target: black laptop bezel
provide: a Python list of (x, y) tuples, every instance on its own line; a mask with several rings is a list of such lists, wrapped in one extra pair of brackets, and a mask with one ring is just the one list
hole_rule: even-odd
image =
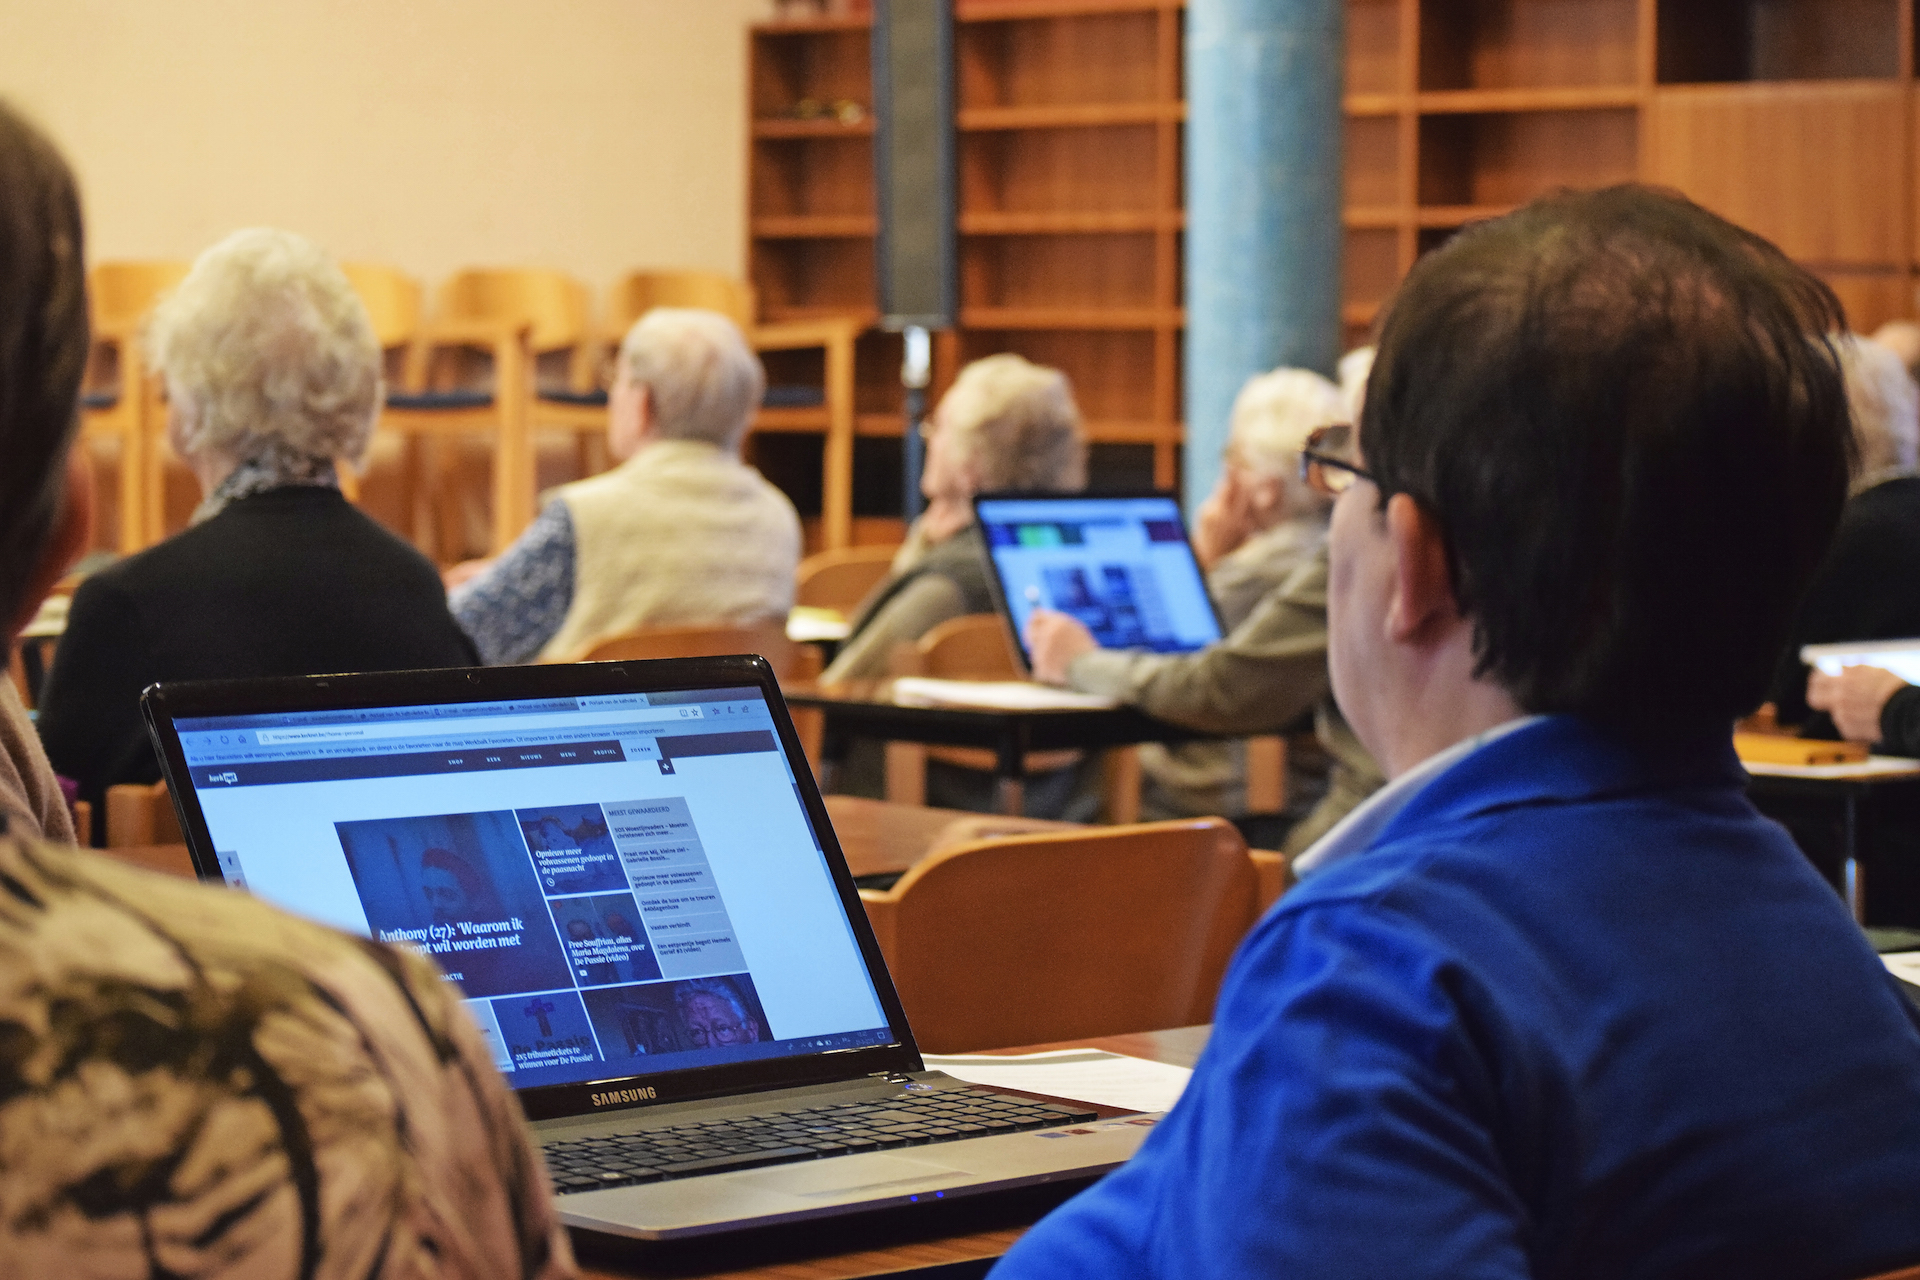
[[(1178, 494), (1170, 491), (1147, 489), (1088, 492), (995, 491), (975, 494), (972, 500), (989, 589), (996, 609), (1012, 634), (1015, 650), (1024, 672), (1031, 673), (1032, 661), (1025, 640), (1015, 627), (1004, 581), (987, 534), (980, 508), (983, 503), (1011, 500), (1041, 502), (1064, 501), (1123, 501), (1149, 499), (1171, 500), (1175, 517), (1181, 528), (1183, 546), (1199, 581), (1220, 638), (1224, 638), (1228, 632), (1207, 583), (1206, 571), (1199, 564)], [(1182, 652), (1197, 652), (1204, 645)]]
[(142, 693), (142, 707), (197, 874), (205, 881), (224, 883), (174, 724), (176, 718), (301, 712), (757, 686), (767, 704), (858, 946), (894, 1040), (891, 1044), (515, 1090), (529, 1119), (579, 1118), (697, 1099), (844, 1081), (871, 1075), (922, 1071), (925, 1066), (770, 665), (757, 654), (722, 657), (455, 669), (155, 684)]

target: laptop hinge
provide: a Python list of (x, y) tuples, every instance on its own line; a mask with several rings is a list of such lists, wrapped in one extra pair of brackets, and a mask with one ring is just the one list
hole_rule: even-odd
[(915, 1083), (910, 1075), (896, 1071), (868, 1073), (870, 1078), (881, 1080), (891, 1083), (904, 1084)]

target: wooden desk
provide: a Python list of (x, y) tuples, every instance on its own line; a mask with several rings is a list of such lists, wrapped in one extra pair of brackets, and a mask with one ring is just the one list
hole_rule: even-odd
[(998, 806), (1003, 813), (1018, 814), (1022, 811), (1026, 757), (1033, 752), (1100, 749), (1152, 741), (1180, 742), (1213, 736), (1158, 721), (1131, 707), (1021, 710), (906, 705), (893, 700), (891, 679), (858, 679), (827, 685), (810, 682), (784, 689), (789, 705), (820, 710), (826, 719), (828, 744), (822, 755), (832, 758), (834, 737), (859, 736), (932, 745), (986, 748), (995, 752)]
[[(651, 1270), (644, 1262), (598, 1258), (582, 1268), (587, 1280), (624, 1280), (629, 1277), (672, 1276), (694, 1278), (736, 1277), (740, 1280), (852, 1280), (859, 1277), (912, 1275), (921, 1268), (936, 1269), (941, 1280), (984, 1274), (993, 1261), (1002, 1255), (1046, 1208), (1049, 1201), (1009, 1206), (1003, 1210), (952, 1215), (965, 1229), (930, 1236), (888, 1225), (871, 1226), (857, 1218), (811, 1236), (816, 1248), (791, 1250), (783, 1257), (774, 1245), (734, 1254), (714, 1246), (714, 1265)], [(1205, 1044), (1211, 1028), (1200, 1026), (994, 1051), (1011, 1054), (1051, 1049), (1091, 1047), (1184, 1066), (1193, 1066)], [(857, 1239), (870, 1246), (849, 1250), (838, 1247)], [(963, 1203), (944, 1207), (971, 1208)]]
[[(1920, 786), (1920, 761), (1874, 756), (1863, 763), (1805, 766), (1742, 762), (1751, 777), (1748, 795), (1765, 814), (1791, 826), (1794, 806), (1809, 804), (1831, 810), (1837, 808), (1840, 830), (1840, 889), (1857, 923), (1866, 922), (1869, 872), (1864, 856), (1870, 847), (1862, 844), (1861, 823), (1863, 804), (1875, 804), (1897, 792), (1910, 798)], [(1920, 924), (1919, 920), (1902, 922)]]

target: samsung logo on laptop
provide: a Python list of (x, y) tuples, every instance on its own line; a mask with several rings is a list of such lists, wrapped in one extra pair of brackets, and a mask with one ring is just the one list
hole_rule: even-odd
[(589, 1095), (592, 1105), (600, 1107), (653, 1100), (657, 1097), (655, 1087), (639, 1087), (594, 1094)]

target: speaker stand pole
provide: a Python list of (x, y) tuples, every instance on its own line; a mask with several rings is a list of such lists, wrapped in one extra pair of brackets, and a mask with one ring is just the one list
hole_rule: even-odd
[(909, 325), (903, 328), (904, 350), (901, 378), (904, 391), (903, 506), (904, 517), (909, 526), (921, 514), (924, 504), (921, 486), (925, 447), (922, 427), (926, 412), (926, 392), (931, 376), (931, 347), (929, 330), (921, 326)]

